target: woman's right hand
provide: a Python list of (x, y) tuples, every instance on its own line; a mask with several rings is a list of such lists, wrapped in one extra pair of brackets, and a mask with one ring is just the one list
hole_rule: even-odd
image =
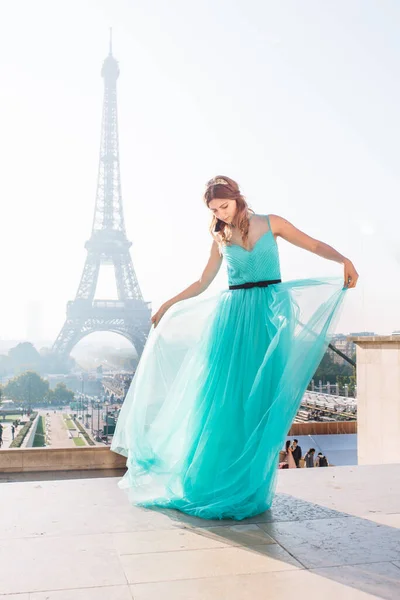
[(344, 263), (344, 286), (349, 289), (350, 288), (355, 288), (358, 280), (359, 276), (353, 264), (349, 259), (345, 259)]
[(152, 316), (151, 321), (154, 326), (154, 328), (156, 328), (159, 322), (165, 313), (171, 305), (167, 303), (164, 303), (154, 315)]

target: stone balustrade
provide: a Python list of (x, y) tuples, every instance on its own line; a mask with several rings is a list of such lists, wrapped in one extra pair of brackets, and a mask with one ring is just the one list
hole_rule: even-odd
[(5, 449), (0, 451), (0, 473), (34, 472), (41, 471), (67, 471), (121, 469), (125, 468), (126, 460), (124, 457), (113, 452), (107, 447), (96, 446), (94, 447), (60, 448), (37, 448)]

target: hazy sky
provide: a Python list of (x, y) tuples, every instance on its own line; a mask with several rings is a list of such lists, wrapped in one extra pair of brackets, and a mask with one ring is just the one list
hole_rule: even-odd
[[(372, 330), (386, 332), (400, 328), (399, 150), (400, 128), (400, 47), (399, 43), (400, 3), (394, 0), (288, 0), (284, 1), (98, 0), (0, 0), (1, 143), (0, 148), (2, 217), (0, 223), (1, 269), (0, 338), (24, 338), (27, 334), (53, 340), (64, 323), (66, 302), (74, 299), (85, 260), (84, 242), (90, 237), (96, 189), (103, 90), (100, 68), (108, 52), (108, 27), (113, 26), (113, 49), (121, 70), (118, 86), (119, 126), (123, 199), (128, 236), (133, 242), (132, 255), (142, 291), (155, 306), (191, 283), (201, 272), (209, 251), (208, 214), (201, 201), (205, 182), (215, 174), (225, 174), (237, 179), (255, 212), (281, 214), (306, 232), (332, 245), (352, 259), (360, 273), (359, 289), (349, 293), (338, 328), (342, 331)], [(280, 243), (283, 278), (341, 275), (341, 267)], [(98, 297), (115, 297), (107, 275), (101, 281)], [(224, 285), (224, 277), (219, 277), (216, 287)]]

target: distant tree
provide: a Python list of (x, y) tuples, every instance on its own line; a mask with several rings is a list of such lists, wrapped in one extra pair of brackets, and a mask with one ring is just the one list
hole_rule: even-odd
[(23, 342), (14, 347), (9, 350), (8, 355), (12, 367), (14, 372), (18, 372), (30, 370), (39, 370), (40, 368), (41, 358), (39, 353), (30, 342)]
[(340, 383), (338, 380), (339, 377), (349, 377), (354, 376), (354, 369), (348, 362), (338, 363), (334, 362), (331, 352), (327, 351), (321, 361), (313, 377), (315, 381), (321, 380), (324, 385), (328, 381), (331, 383)]
[(48, 374), (66, 374), (70, 372), (75, 365), (75, 361), (71, 356), (66, 357), (60, 356), (57, 354), (53, 353), (51, 349), (47, 348), (42, 348), (40, 352), (41, 358), (41, 372)]
[(41, 378), (39, 374), (31, 371), (28, 371), (10, 380), (5, 387), (4, 393), (7, 397), (27, 405), (35, 404), (37, 402), (42, 402), (49, 392), (49, 386), (48, 382)]
[(9, 357), (9, 356), (4, 355), (0, 355), (0, 376), (2, 377), (9, 374), (13, 373), (13, 369), (11, 361)]
[(49, 390), (47, 397), (50, 404), (57, 405), (65, 405), (69, 404), (73, 401), (74, 397), (74, 392), (70, 390), (66, 387), (65, 383), (59, 382), (56, 386), (54, 390)]
[(354, 375), (347, 376), (343, 375), (344, 376), (340, 376), (337, 378), (337, 382), (342, 390), (346, 384), (347, 386), (348, 384), (348, 388), (349, 394), (350, 396), (354, 396), (354, 394), (356, 383), (356, 376)]

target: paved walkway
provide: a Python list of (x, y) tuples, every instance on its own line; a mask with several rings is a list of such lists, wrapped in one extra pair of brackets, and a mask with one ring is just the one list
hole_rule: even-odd
[(200, 520), (174, 511), (146, 510), (130, 506), (126, 494), (117, 487), (117, 478), (24, 481), (0, 484), (0, 600), (182, 600), (370, 600), (374, 599), (398, 600), (400, 585), (400, 465), (365, 467), (337, 467), (326, 469), (297, 469), (278, 472), (278, 492), (271, 510), (243, 522)]
[[(65, 448), (76, 447), (72, 439), (68, 436), (68, 432), (63, 418), (63, 414), (67, 414), (65, 410), (56, 410), (58, 411), (43, 409), (38, 410), (39, 415), (45, 417), (47, 424), (48, 422), (49, 441), (48, 446), (55, 448)], [(12, 441), (11, 427), (12, 421), (1, 421), (3, 428), (3, 449), (8, 449)], [(25, 447), (30, 435), (28, 432), (22, 447)], [(18, 427), (15, 432), (15, 437), (16, 437), (22, 427)], [(75, 437), (78, 436), (78, 427), (76, 430), (72, 432)], [(88, 434), (91, 436), (91, 432), (90, 428), (85, 428)], [(95, 444), (103, 446), (103, 441)], [(22, 421), (25, 421), (28, 417), (24, 416)]]
[[(49, 440), (48, 446), (54, 448), (61, 448), (76, 447), (74, 442), (68, 435), (68, 431), (65, 424), (62, 411), (48, 411), (44, 410), (38, 412), (47, 419), (48, 424)], [(78, 435), (77, 430), (72, 432), (74, 436)]]

